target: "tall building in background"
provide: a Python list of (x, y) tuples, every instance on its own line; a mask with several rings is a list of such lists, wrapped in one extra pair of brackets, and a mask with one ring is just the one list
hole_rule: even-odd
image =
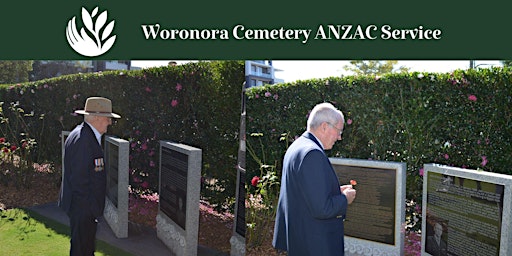
[(274, 72), (282, 70), (276, 70), (272, 65), (272, 60), (245, 60), (245, 68), (246, 86), (247, 88), (255, 86), (261, 86), (267, 84), (271, 84), (280, 83), (284, 81), (275, 77)]

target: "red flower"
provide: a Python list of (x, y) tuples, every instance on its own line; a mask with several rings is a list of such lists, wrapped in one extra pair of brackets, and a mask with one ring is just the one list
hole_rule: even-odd
[(17, 147), (14, 145), (12, 145), (10, 149), (12, 150), (10, 151), (16, 151)]
[(5, 143), (6, 139), (5, 141), (5, 138), (1, 137), (3, 138), (0, 138), (0, 143)]
[(357, 181), (355, 180), (350, 180), (350, 184), (353, 186), (351, 187), (355, 189), (356, 184), (357, 186)]
[(252, 186), (256, 187), (258, 183), (260, 178), (258, 176), (254, 176), (251, 181)]

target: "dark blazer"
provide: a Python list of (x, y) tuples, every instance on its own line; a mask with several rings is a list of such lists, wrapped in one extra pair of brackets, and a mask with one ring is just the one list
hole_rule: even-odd
[(59, 201), (59, 206), (69, 215), (72, 208), (87, 211), (95, 217), (102, 216), (105, 204), (106, 184), (106, 174), (104, 166), (104, 154), (102, 149), (96, 138), (92, 129), (88, 124), (84, 122), (76, 127), (69, 135), (65, 141), (64, 172)]
[(311, 133), (306, 132), (290, 145), (284, 157), (280, 192), (274, 230), (273, 245), (276, 249), (287, 251), (289, 256), (304, 255), (320, 255), (324, 256), (335, 255), (344, 255), (344, 227), (343, 223), (348, 203), (346, 197), (341, 194), (338, 179), (328, 158), (325, 154), (320, 144)]

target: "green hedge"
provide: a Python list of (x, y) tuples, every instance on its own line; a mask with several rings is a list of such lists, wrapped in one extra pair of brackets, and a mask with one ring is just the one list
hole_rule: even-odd
[[(436, 163), (500, 173), (511, 174), (512, 156), (512, 79), (511, 70), (507, 68), (466, 70), (458, 70), (452, 73), (402, 73), (385, 75), (381, 77), (369, 76), (315, 79), (279, 85), (250, 88), (247, 93), (248, 134), (261, 132), (264, 136), (247, 136), (248, 148), (253, 151), (268, 164), (276, 164), (279, 171), (283, 156), (288, 144), (305, 130), (308, 113), (316, 103), (330, 102), (342, 110), (347, 121), (342, 141), (338, 142), (330, 152), (331, 156), (351, 158), (407, 162), (407, 197), (421, 203), (422, 177), (418, 174), (424, 163)], [(248, 179), (260, 174), (258, 164), (248, 156)], [(289, 139), (283, 141), (283, 135)]]
[(130, 141), (130, 162), (131, 178), (130, 183), (132, 187), (157, 191), (158, 181), (158, 156), (159, 140), (170, 140), (198, 147), (203, 150), (203, 180), (216, 179), (217, 190), (205, 183), (206, 188), (202, 194), (214, 203), (232, 202), (235, 194), (236, 182), (236, 159), (239, 141), (238, 135), (240, 112), (240, 98), (241, 86), (245, 79), (243, 61), (202, 61), (182, 65), (131, 71), (113, 71), (70, 75), (23, 84), (1, 86), (0, 97), (3, 103), (3, 115), (15, 121), (11, 104), (24, 111), (24, 120), (26, 126), (4, 123), (0, 124), (2, 131), (6, 131), (8, 124), (15, 131), (17, 138), (7, 134), (2, 135), (15, 143), (21, 140), (20, 133), (27, 133), (37, 141), (36, 151), (32, 154), (38, 162), (50, 161), (59, 166), (61, 154), (60, 133), (64, 130), (70, 130), (84, 120), (82, 116), (73, 114), (74, 110), (83, 109), (86, 98), (93, 96), (103, 96), (111, 99), (113, 103), (113, 111), (123, 116), (117, 123), (109, 128), (108, 134), (116, 136)]

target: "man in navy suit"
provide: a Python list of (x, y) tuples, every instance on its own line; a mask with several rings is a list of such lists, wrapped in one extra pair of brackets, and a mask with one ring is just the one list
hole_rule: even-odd
[(280, 192), (274, 230), (273, 246), (280, 251), (287, 251), (289, 256), (306, 255), (320, 255), (324, 256), (337, 255), (344, 255), (344, 227), (343, 223), (348, 205), (355, 199), (356, 192), (351, 185), (340, 186), (338, 179), (332, 166), (324, 151), (331, 149), (335, 142), (340, 140), (344, 126), (344, 117), (342, 112), (338, 110), (330, 103), (320, 103), (313, 108), (307, 122), (307, 131), (289, 146), (284, 157)]
[(93, 256), (95, 249), (95, 238), (98, 220), (103, 214), (106, 192), (106, 179), (104, 155), (101, 143), (101, 137), (107, 131), (107, 127), (112, 124), (112, 118), (120, 118), (120, 116), (112, 112), (111, 100), (101, 97), (91, 97), (86, 100), (85, 109), (74, 112), (84, 115), (84, 122), (74, 128), (65, 141), (63, 176), (59, 201), (59, 206), (66, 212), (70, 219), (71, 239), (70, 255), (76, 255)]

